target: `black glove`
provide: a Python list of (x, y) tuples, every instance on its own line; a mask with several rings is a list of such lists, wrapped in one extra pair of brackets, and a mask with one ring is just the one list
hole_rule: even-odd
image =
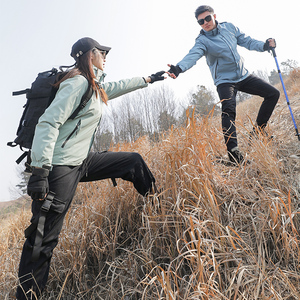
[[(270, 39), (267, 39), (263, 47), (263, 50), (266, 51), (270, 52), (270, 51), (272, 47), (269, 46), (269, 40), (273, 38), (268, 38)], [(274, 48), (276, 48), (276, 42), (274, 38), (275, 46)]]
[(164, 76), (162, 76), (165, 72), (166, 71), (161, 71), (159, 72), (158, 72), (149, 76), (151, 79), (150, 83), (154, 83), (154, 82), (163, 80), (165, 79)]
[(181, 68), (177, 65), (176, 66), (172, 65), (171, 66), (168, 72), (171, 73), (173, 73), (177, 78), (181, 72), (182, 74), (182, 72)]
[(29, 179), (27, 187), (27, 193), (33, 200), (37, 200), (44, 199), (48, 193), (49, 191), (49, 187), (48, 180), (49, 170), (44, 168), (34, 168), (33, 166), (32, 174)]

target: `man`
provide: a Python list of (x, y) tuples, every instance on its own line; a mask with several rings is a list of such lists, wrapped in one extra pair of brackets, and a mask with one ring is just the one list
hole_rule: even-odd
[(247, 36), (231, 23), (224, 22), (218, 23), (212, 7), (204, 5), (197, 8), (195, 12), (195, 16), (202, 29), (199, 35), (196, 39), (195, 44), (189, 52), (176, 66), (169, 64), (170, 70), (167, 72), (169, 76), (175, 79), (181, 73), (186, 71), (196, 64), (201, 57), (205, 56), (213, 78), (222, 106), (222, 127), (228, 154), (230, 161), (236, 164), (240, 164), (244, 162), (244, 158), (238, 147), (235, 124), (236, 112), (236, 98), (237, 90), (254, 95), (258, 95), (264, 98), (263, 102), (258, 113), (254, 130), (254, 134), (260, 132), (264, 134), (267, 123), (272, 114), (280, 95), (279, 91), (268, 83), (259, 78), (249, 74), (248, 70), (244, 67), (243, 60), (237, 51), (237, 45), (244, 47), (249, 50), (254, 50), (260, 52), (266, 51), (276, 47), (275, 40), (271, 38), (266, 40), (266, 42), (259, 41)]

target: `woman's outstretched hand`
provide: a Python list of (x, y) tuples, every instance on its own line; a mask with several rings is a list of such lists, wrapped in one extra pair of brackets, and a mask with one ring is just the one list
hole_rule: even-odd
[(151, 75), (152, 76), (148, 76), (146, 79), (146, 82), (151, 83), (153, 83), (157, 81), (161, 81), (167, 78), (168, 77), (164, 77), (163, 74), (167, 73), (164, 71), (160, 71), (156, 73)]

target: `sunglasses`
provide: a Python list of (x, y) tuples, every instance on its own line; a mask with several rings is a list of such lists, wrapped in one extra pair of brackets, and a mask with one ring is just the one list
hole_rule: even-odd
[(99, 51), (101, 54), (104, 60), (106, 57), (107, 53), (108, 52), (104, 51), (99, 50)]
[(204, 24), (204, 21), (209, 22), (212, 20), (212, 16), (210, 15), (207, 16), (203, 19), (199, 19), (198, 22), (201, 26), (202, 25)]
[(94, 53), (98, 51), (98, 53), (99, 51), (103, 59), (105, 59), (107, 54), (107, 52), (102, 50), (100, 50), (96, 48), (95, 48), (92, 50)]

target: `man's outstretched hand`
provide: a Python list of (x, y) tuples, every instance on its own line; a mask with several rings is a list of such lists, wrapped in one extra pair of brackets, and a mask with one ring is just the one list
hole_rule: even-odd
[(171, 68), (166, 72), (171, 78), (176, 79), (182, 71), (180, 67), (178, 65), (174, 66), (174, 65), (169, 64), (167, 65)]

